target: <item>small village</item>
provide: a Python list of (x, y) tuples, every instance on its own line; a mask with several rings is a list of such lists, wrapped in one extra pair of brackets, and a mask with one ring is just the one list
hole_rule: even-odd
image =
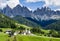
[(33, 34), (32, 34), (30, 30), (26, 29), (25, 30), (19, 31), (18, 31), (6, 30), (4, 33), (9, 35), (10, 37), (13, 36), (20, 34), (21, 35), (35, 35)]

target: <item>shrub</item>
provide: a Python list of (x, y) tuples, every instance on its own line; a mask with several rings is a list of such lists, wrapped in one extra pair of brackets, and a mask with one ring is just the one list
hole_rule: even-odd
[(2, 32), (2, 29), (0, 29), (0, 32)]

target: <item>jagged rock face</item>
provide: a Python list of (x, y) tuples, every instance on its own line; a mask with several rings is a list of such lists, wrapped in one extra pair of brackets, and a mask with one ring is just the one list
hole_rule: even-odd
[[(37, 8), (37, 10), (34, 11), (30, 11), (27, 7), (25, 7), (24, 6), (22, 7), (19, 4), (15, 7), (12, 9), (8, 5), (5, 8), (3, 8), (3, 10), (0, 10), (0, 12), (4, 13), (6, 16), (8, 16), (12, 18), (18, 15), (22, 16), (22, 17), (28, 18), (29, 20), (33, 20), (39, 24), (42, 24), (42, 25), (45, 24), (46, 25), (45, 23), (50, 22), (49, 24), (54, 22), (55, 20), (59, 20), (60, 19), (60, 11), (54, 11), (54, 10), (52, 10), (49, 7), (42, 7), (41, 9)], [(50, 21), (50, 20), (52, 20)], [(52, 21), (52, 22), (51, 22)]]
[[(28, 8), (23, 6), (22, 8), (19, 4), (17, 6), (12, 9), (7, 5), (2, 11), (0, 9), (0, 12), (3, 12), (5, 15), (10, 16), (15, 16), (20, 15), (24, 17), (28, 17), (39, 20), (39, 19), (44, 20), (55, 19), (58, 18), (59, 20), (60, 16), (59, 18), (60, 14), (60, 11), (54, 11), (52, 10), (48, 7), (42, 7), (41, 9), (37, 8), (38, 9), (32, 12), (31, 10), (30, 12)], [(54, 18), (54, 17), (55, 17), (56, 18)]]
[(4, 8), (3, 7), (3, 11), (2, 11), (6, 16), (10, 16), (13, 15), (12, 10), (8, 5)]
[(13, 13), (16, 13), (13, 15), (20, 15), (24, 17), (26, 17), (30, 16), (30, 12), (31, 13), (28, 9), (27, 7), (22, 7), (19, 5), (18, 5), (14, 8), (13, 9)]
[(20, 7), (22, 6), (18, 5), (12, 9), (7, 5), (5, 8), (3, 8), (2, 12), (6, 15), (10, 17), (11, 16), (13, 15), (14, 16), (20, 15), (24, 17), (28, 17), (32, 15), (31, 14), (32, 12), (27, 9), (29, 8), (25, 7)]

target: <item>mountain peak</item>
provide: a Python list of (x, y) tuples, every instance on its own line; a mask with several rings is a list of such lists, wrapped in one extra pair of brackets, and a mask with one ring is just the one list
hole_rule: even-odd
[(16, 6), (21, 7), (21, 5), (19, 4)]
[(8, 5), (7, 6), (2, 9), (11, 9)]
[(40, 10), (38, 7), (37, 10)]
[(10, 8), (7, 4), (6, 8)]
[(51, 8), (45, 6), (45, 7), (40, 8), (43, 10), (51, 10)]
[(17, 6), (12, 9), (18, 8), (21, 8), (21, 5), (19, 3)]

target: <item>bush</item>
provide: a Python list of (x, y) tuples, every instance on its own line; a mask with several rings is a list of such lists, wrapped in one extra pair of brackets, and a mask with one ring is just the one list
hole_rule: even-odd
[(32, 28), (31, 31), (33, 33), (41, 33), (41, 30), (38, 28)]
[(2, 29), (0, 29), (0, 32), (2, 32)]
[(25, 30), (26, 29), (22, 26), (21, 26), (17, 29), (21, 30)]
[(58, 32), (54, 30), (51, 30), (49, 33), (50, 36), (54, 37), (58, 37)]
[(15, 24), (11, 24), (11, 28), (14, 28), (12, 29), (16, 28), (16, 25)]

